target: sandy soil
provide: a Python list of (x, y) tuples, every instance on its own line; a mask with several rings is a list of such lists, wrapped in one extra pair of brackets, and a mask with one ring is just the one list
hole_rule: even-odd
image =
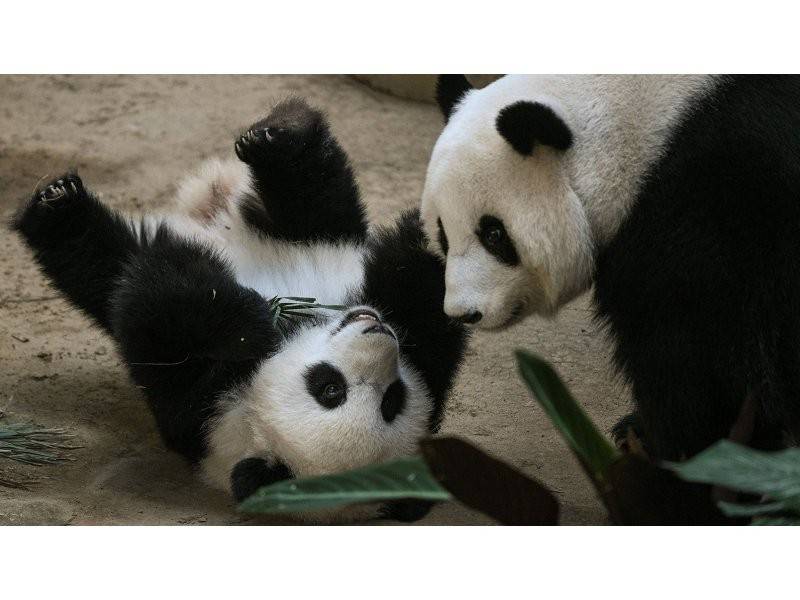
[[(77, 166), (86, 182), (111, 205), (126, 209), (145, 209), (168, 201), (178, 177), (208, 155), (230, 155), (235, 133), (263, 113), (273, 100), (295, 92), (327, 110), (335, 131), (353, 160), (372, 221), (385, 222), (419, 200), (429, 153), (442, 124), (435, 106), (386, 96), (345, 77), (274, 76), (176, 77), (38, 77), (0, 77), (0, 217), (5, 219), (41, 180)], [(2, 468), (44, 479), (29, 492), (0, 488), (0, 523), (144, 524), (237, 523), (244, 521), (226, 497), (201, 485), (181, 459), (163, 448), (139, 391), (129, 381), (110, 340), (56, 295), (36, 270), (26, 249), (5, 229), (0, 236), (0, 409), (13, 418), (31, 418), (44, 425), (69, 427), (85, 447), (76, 452), (76, 461), (56, 467), (23, 467), (3, 461)], [(625, 410), (628, 392), (611, 376), (606, 339), (591, 322), (590, 306), (585, 296), (570, 305), (551, 323), (536, 318), (505, 333), (476, 335), (448, 407), (444, 432), (464, 436), (548, 484), (561, 499), (564, 524), (604, 524), (605, 514), (588, 483), (545, 417), (518, 380), (510, 351), (516, 347), (528, 348), (552, 361), (585, 407), (606, 431)], [(430, 524), (486, 523), (484, 518), (456, 505), (441, 505), (422, 522)]]

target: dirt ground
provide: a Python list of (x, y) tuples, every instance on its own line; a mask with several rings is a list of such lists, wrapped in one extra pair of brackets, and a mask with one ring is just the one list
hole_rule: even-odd
[[(295, 92), (327, 110), (335, 132), (353, 160), (371, 220), (385, 223), (419, 202), (429, 153), (442, 125), (436, 106), (382, 95), (349, 78), (328, 76), (79, 76), (0, 76), (0, 218), (6, 220), (41, 180), (77, 166), (85, 181), (111, 205), (126, 209), (147, 209), (168, 201), (178, 178), (207, 156), (232, 154), (234, 134), (263, 114), (273, 101)], [(3, 227), (0, 236), (0, 409), (13, 419), (32, 419), (43, 425), (70, 429), (82, 445), (73, 462), (53, 467), (24, 467), (2, 459), (0, 467), (21, 476), (32, 475), (43, 479), (30, 492), (0, 488), (0, 523), (61, 524), (222, 524), (246, 522), (225, 495), (202, 486), (181, 458), (163, 449), (140, 392), (129, 381), (110, 340), (50, 290), (18, 239)], [(554, 322), (534, 319), (500, 334), (476, 334), (448, 406), (443, 432), (463, 436), (546, 483), (559, 495), (565, 524), (604, 524), (605, 512), (566, 447), (517, 378), (511, 352), (516, 346), (531, 349), (551, 361), (582, 403), (606, 432), (625, 410), (629, 393), (611, 374), (608, 342), (592, 322), (588, 299), (584, 296), (565, 308)], [(487, 523), (481, 516), (456, 505), (440, 505), (422, 522), (429, 524)]]

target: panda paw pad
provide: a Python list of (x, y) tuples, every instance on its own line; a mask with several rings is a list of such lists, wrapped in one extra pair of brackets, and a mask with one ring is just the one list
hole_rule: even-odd
[(59, 178), (51, 182), (38, 192), (35, 197), (36, 202), (40, 204), (51, 205), (58, 203), (60, 204), (67, 200), (77, 197), (83, 194), (84, 190), (82, 182), (78, 175), (70, 173)]
[(249, 130), (240, 137), (235, 144), (235, 151), (238, 158), (244, 162), (250, 164), (260, 159), (264, 158), (269, 146), (275, 139), (277, 133), (272, 128), (254, 128)]

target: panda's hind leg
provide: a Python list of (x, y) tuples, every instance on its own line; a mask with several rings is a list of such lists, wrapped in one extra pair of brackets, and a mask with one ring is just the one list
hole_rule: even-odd
[(366, 235), (366, 219), (355, 178), (347, 156), (333, 135), (323, 114), (309, 106), (304, 100), (293, 98), (278, 104), (266, 118), (253, 124), (236, 142), (235, 148), (238, 158), (249, 167), (259, 204), (244, 207), (245, 217), (249, 223), (271, 236), (295, 242), (332, 241), (362, 241)]
[(121, 272), (125, 262), (139, 247), (137, 237), (128, 221), (105, 206), (85, 188), (81, 179), (76, 173), (68, 173), (47, 184), (24, 204), (12, 219), (11, 228), (19, 233), (34, 253), (35, 259), (44, 273), (69, 300), (105, 328), (109, 329), (108, 303), (117, 277)]

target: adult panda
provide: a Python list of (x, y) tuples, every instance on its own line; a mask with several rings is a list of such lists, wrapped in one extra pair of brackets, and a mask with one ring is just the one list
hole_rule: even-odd
[[(358, 190), (347, 156), (332, 135), (322, 114), (297, 98), (282, 103), (240, 137), (235, 146), (239, 160), (211, 161), (179, 187), (175, 211), (136, 218), (118, 214), (86, 190), (77, 174), (67, 174), (46, 186), (21, 208), (12, 224), (31, 248), (40, 267), (62, 293), (113, 337), (134, 381), (143, 390), (166, 445), (199, 466), (205, 481), (242, 499), (261, 486), (287, 478), (331, 473), (415, 452), (419, 438), (438, 429), (446, 397), (463, 357), (465, 329), (442, 313), (444, 268), (439, 258), (427, 252), (417, 213), (406, 213), (393, 228), (368, 232)], [(320, 303), (346, 305), (344, 312), (320, 310), (281, 331), (267, 303), (275, 296), (315, 297)], [(389, 516), (410, 521), (426, 513), (426, 506), (411, 502), (382, 507)], [(373, 508), (329, 515), (325, 518), (348, 519), (373, 516)]]
[(473, 89), (463, 76), (441, 76), (437, 96), (447, 123), (432, 153), (422, 200), (422, 216), (427, 232), (446, 261), (445, 313), (480, 328), (501, 329), (532, 313), (549, 315), (593, 284), (598, 319), (609, 327), (615, 343), (615, 363), (632, 387), (635, 410), (614, 429), (619, 442), (629, 425), (636, 427), (651, 455), (660, 459), (684, 459), (729, 433), (748, 397), (758, 409), (750, 438), (754, 446), (773, 448), (798, 441), (800, 425), (800, 78), (788, 76), (506, 76), (482, 89)]

